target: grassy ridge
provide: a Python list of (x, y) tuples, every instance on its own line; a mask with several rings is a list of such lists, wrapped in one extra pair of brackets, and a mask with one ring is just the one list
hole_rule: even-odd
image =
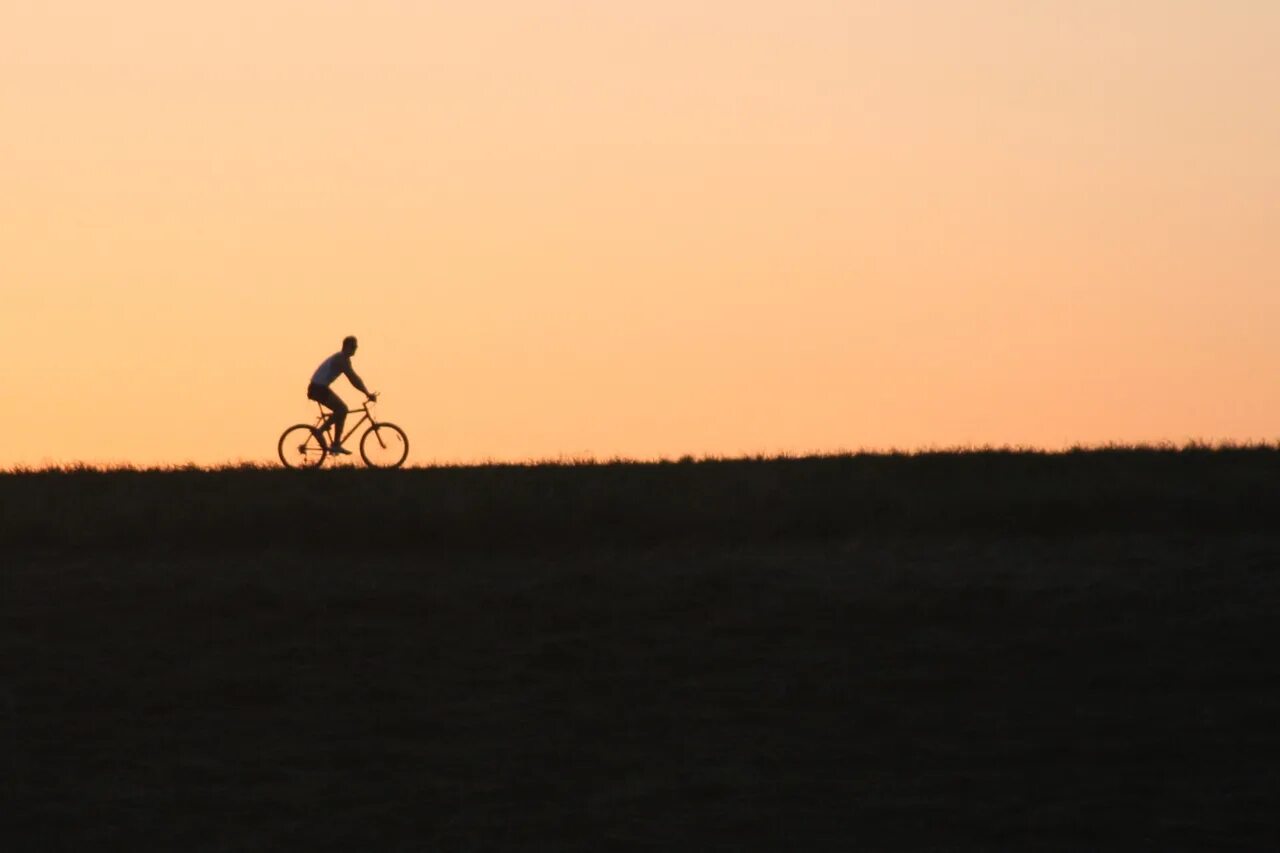
[(16, 471), (0, 475), (0, 547), (77, 549), (175, 547), (207, 549), (284, 546), (475, 549), (535, 548), (706, 542), (788, 542), (874, 535), (1031, 534), (1041, 535), (1130, 532), (1240, 532), (1273, 530), (1280, 515), (1280, 449), (1270, 446), (1193, 448), (1117, 448), (1068, 452), (986, 451), (645, 463), (628, 462), (427, 468), (387, 472), (349, 468), (300, 473), (271, 468)]
[(0, 477), (0, 767), (0, 850), (926, 850), (1269, 849), (1272, 845), (1280, 705), (1280, 530), (1280, 449), (1264, 448), (1108, 449), (1064, 454), (989, 452), (755, 460), (297, 472), (268, 469), (14, 472)]

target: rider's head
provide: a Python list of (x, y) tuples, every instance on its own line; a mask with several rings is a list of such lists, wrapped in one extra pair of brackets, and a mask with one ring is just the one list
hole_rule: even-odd
[(357, 349), (357, 340), (355, 336), (347, 336), (342, 343), (342, 352), (348, 356), (354, 355)]

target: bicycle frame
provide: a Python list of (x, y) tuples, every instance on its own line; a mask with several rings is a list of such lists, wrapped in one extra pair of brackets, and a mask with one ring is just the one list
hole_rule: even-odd
[(370, 395), (364, 404), (347, 411), (351, 418), (344, 435), (336, 435), (332, 428), (335, 412), (328, 406), (317, 400), (318, 416), (310, 422), (297, 423), (284, 429), (277, 444), (277, 452), (284, 467), (294, 469), (319, 467), (340, 445), (355, 441), (356, 434), (364, 430), (358, 441), (360, 458), (371, 468), (398, 468), (404, 464), (409, 446), (408, 438), (400, 427), (388, 422), (378, 422), (374, 409), (377, 395)]
[[(349, 427), (338, 443), (343, 446), (360, 426), (367, 422), (373, 424), (373, 418), (369, 408), (369, 401), (366, 401), (361, 407), (348, 411), (348, 418), (357, 412), (362, 412), (361, 418)], [(334, 414), (331, 410), (327, 415), (324, 406), (318, 402), (316, 404), (320, 412), (316, 422), (316, 427), (333, 446), (329, 435), (329, 431), (334, 419)]]

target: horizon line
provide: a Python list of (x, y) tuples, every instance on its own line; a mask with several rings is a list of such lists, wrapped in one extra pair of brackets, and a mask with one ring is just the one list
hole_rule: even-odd
[[(1185, 441), (1079, 443), (1057, 449), (1019, 444), (932, 445), (915, 448), (871, 448), (805, 452), (748, 453), (733, 455), (713, 454), (643, 457), (576, 455), (507, 460), (491, 458), (459, 461), (436, 461), (402, 466), (399, 470), (427, 470), (493, 468), (588, 467), (734, 463), (755, 463), (863, 458), (907, 458), (937, 456), (991, 455), (1062, 456), (1095, 453), (1158, 453), (1267, 451), (1280, 452), (1280, 440), (1228, 440), (1210, 441), (1193, 439)], [(130, 473), (222, 472), (252, 470), (287, 470), (276, 461), (240, 460), (207, 464), (193, 462), (140, 464), (123, 461), (99, 463), (82, 461), (25, 463), (0, 468), (0, 475), (22, 475), (60, 473)], [(329, 466), (318, 470), (376, 470), (353, 462)]]

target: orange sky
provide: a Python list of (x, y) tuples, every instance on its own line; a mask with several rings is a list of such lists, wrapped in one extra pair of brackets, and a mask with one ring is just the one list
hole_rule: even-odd
[(1280, 434), (1280, 5), (1269, 0), (931, 0), (868, 3), (855, 0), (649, 0), (639, 3), (502, 0), (442, 4), (413, 0), (223, 0), (219, 3), (0, 1), (0, 329), (7, 353), (0, 466), (76, 460), (146, 464), (271, 459), (280, 429), (309, 415), (305, 381), (347, 333), (362, 339), (355, 366), (385, 396), (381, 414), (410, 433), (413, 463), (589, 455), (638, 457), (999, 443), (1057, 446), (1079, 442), (1275, 438)]

